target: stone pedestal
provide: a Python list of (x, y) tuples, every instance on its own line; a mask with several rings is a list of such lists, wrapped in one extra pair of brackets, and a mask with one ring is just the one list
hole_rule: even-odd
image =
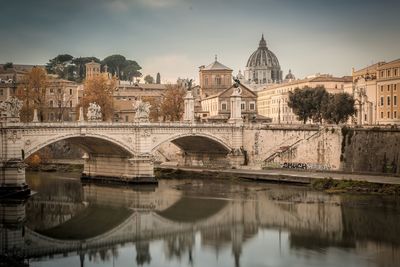
[(25, 176), (25, 164), (20, 160), (10, 160), (5, 162), (1, 163), (0, 174), (0, 197), (4, 198), (15, 197), (26, 196), (30, 195), (30, 189), (26, 183)]
[(235, 125), (242, 124), (243, 124), (243, 121), (241, 111), (241, 92), (240, 88), (235, 88), (235, 89), (230, 98), (230, 117), (228, 121), (228, 123), (237, 124)]
[(194, 121), (194, 98), (191, 91), (188, 91), (184, 99), (184, 121), (193, 123)]

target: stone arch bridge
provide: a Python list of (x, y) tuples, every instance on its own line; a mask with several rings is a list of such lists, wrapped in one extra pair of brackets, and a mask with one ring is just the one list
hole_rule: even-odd
[(222, 160), (233, 166), (241, 164), (243, 160), (243, 126), (233, 123), (227, 124), (165, 123), (122, 123), (88, 122), (36, 123), (16, 123), (2, 123), (1, 128), (0, 142), (1, 168), (0, 181), (2, 190), (21, 187), (25, 186), (25, 174), (23, 160), (42, 148), (57, 141), (65, 140), (80, 147), (88, 153), (85, 155), (84, 174), (91, 177), (110, 177), (132, 181), (151, 181), (154, 177), (152, 153), (161, 145), (167, 142), (171, 142), (178, 146), (184, 152), (185, 156), (194, 159)]

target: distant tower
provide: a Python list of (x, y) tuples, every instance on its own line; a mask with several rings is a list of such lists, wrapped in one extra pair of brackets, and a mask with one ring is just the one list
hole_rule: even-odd
[(86, 68), (86, 79), (89, 79), (96, 76), (100, 75), (101, 71), (100, 68), (101, 64), (93, 61), (93, 60), (90, 62), (85, 64)]
[(161, 82), (161, 80), (160, 73), (157, 73), (156, 80), (156, 84), (160, 84)]

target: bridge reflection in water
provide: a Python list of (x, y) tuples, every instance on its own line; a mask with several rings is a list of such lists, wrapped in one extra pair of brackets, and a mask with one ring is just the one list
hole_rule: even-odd
[(1, 204), (1, 254), (14, 264), (26, 262), (36, 267), (57, 261), (68, 262), (70, 266), (80, 261), (81, 264), (115, 260), (126, 261), (127, 255), (139, 265), (150, 264), (175, 266), (177, 262), (210, 265), (226, 264), (232, 266), (264, 265), (268, 262), (308, 267), (310, 263), (334, 263), (336, 267), (341, 261), (344, 265), (351, 255), (355, 257), (352, 261), (360, 261), (359, 267), (367, 263), (371, 266), (395, 266), (400, 260), (400, 227), (398, 223), (400, 218), (400, 204), (395, 200), (387, 198), (328, 195), (299, 188), (220, 182), (184, 180), (161, 180), (159, 186), (141, 187), (137, 189), (84, 184), (72, 177), (44, 177), (30, 176), (28, 181), (32, 189), (39, 192), (26, 202), (5, 202)]

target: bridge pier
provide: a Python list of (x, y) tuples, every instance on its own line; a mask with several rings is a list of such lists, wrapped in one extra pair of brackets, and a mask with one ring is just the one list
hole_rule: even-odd
[(7, 122), (2, 122), (1, 126), (0, 143), (0, 197), (17, 196), (15, 195), (21, 196), (30, 195), (30, 190), (25, 179), (25, 164), (23, 161), (24, 153), (22, 149), (22, 134), (20, 130), (13, 129), (13, 130), (6, 131), (3, 126), (7, 126)]
[(81, 177), (85, 179), (101, 180), (128, 183), (157, 183), (154, 176), (153, 161), (151, 155), (145, 154), (132, 157), (113, 155), (92, 154), (85, 158), (84, 169)]

